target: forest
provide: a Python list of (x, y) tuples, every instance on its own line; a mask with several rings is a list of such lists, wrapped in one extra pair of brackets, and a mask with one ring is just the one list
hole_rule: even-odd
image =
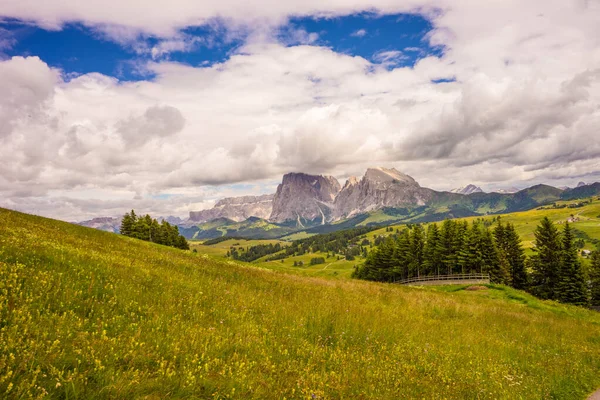
[(131, 212), (124, 215), (122, 219), (120, 231), (122, 235), (155, 243), (185, 250), (189, 250), (189, 245), (186, 238), (179, 234), (178, 227), (170, 224), (164, 220), (160, 223), (148, 215), (138, 217), (133, 209)]
[(428, 225), (427, 230), (418, 224), (379, 240), (379, 245), (369, 253), (364, 264), (356, 268), (353, 274), (354, 278), (386, 282), (394, 282), (414, 277), (476, 273), (488, 273), (492, 283), (508, 285), (517, 289), (526, 290), (540, 298), (581, 305), (600, 305), (600, 253), (592, 253), (589, 271), (585, 272), (578, 254), (578, 245), (572, 228), (567, 222), (561, 232), (549, 218), (542, 219), (535, 231), (534, 254), (526, 258), (518, 233), (511, 223), (503, 223), (499, 217), (494, 227), (487, 221), (475, 220), (470, 225), (465, 221), (446, 220), (439, 226), (435, 223)]

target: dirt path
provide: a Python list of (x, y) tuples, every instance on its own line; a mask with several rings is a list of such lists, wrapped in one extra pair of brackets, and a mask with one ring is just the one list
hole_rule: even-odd
[(338, 262), (342, 260), (337, 260), (328, 264), (323, 268), (321, 269), (324, 270), (328, 268), (326, 267), (330, 267), (329, 266)]
[(598, 390), (589, 396), (587, 400), (600, 400), (600, 389)]

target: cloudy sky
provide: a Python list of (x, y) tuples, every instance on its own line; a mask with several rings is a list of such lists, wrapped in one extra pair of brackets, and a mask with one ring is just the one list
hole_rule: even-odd
[(542, 182), (559, 186), (600, 180), (600, 0), (331, 0), (252, 0), (86, 0), (0, 0), (0, 206), (67, 220), (118, 215), (131, 208), (151, 214), (185, 216), (190, 211), (211, 206), (218, 197), (273, 192), (283, 173), (294, 171), (334, 175), (342, 181), (350, 175), (362, 175), (367, 166), (392, 166), (415, 177), (422, 185), (441, 190), (475, 183), (488, 190), (512, 186), (523, 187)]

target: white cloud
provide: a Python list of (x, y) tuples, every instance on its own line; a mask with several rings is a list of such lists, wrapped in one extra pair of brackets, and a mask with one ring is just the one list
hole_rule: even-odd
[(374, 54), (373, 58), (375, 61), (388, 66), (393, 66), (398, 64), (409, 58), (400, 51), (396, 50), (388, 50), (386, 51), (380, 51)]
[[(14, 58), (0, 63), (0, 204), (68, 219), (115, 214), (120, 207), (156, 210), (156, 214), (180, 214), (210, 202), (221, 193), (252, 193), (276, 182), (281, 174), (292, 170), (334, 174), (341, 177), (362, 172), (367, 165), (393, 165), (411, 174), (424, 185), (445, 190), (471, 181), (487, 187), (544, 182), (562, 184), (574, 178), (587, 181), (597, 179), (600, 168), (600, 143), (597, 139), (600, 116), (600, 7), (596, 2), (532, 1), (479, 2), (467, 0), (449, 2), (335, 1), (324, 8), (322, 1), (274, 2), (270, 8), (223, 2), (199, 5), (181, 0), (157, 12), (140, 13), (130, 1), (115, 9), (95, 1), (34, 4), (24, 0), (17, 9), (3, 3), (0, 14), (38, 20), (50, 27), (72, 19), (109, 26), (127, 26), (120, 34), (126, 41), (129, 30), (165, 35), (165, 55), (170, 38), (176, 38), (180, 27), (219, 15), (248, 22), (251, 18), (283, 18), (304, 13), (345, 13), (375, 7), (388, 11), (409, 10), (421, 5), (445, 10), (436, 14), (430, 40), (447, 48), (443, 58), (424, 57), (412, 68), (387, 69), (402, 53), (379, 53), (379, 64), (314, 45), (317, 38), (305, 31), (288, 32), (279, 44), (271, 29), (249, 30), (247, 43), (221, 65), (195, 67), (162, 61), (143, 66), (157, 77), (148, 81), (124, 82), (98, 74), (88, 74), (69, 80), (37, 58)], [(211, 186), (246, 181), (261, 182), (261, 186), (226, 190)], [(434, 85), (430, 80), (455, 76), (457, 81)], [(177, 194), (170, 202), (152, 197), (162, 193)]]
[(365, 29), (359, 29), (351, 34), (352, 37), (362, 37), (366, 36), (367, 32)]

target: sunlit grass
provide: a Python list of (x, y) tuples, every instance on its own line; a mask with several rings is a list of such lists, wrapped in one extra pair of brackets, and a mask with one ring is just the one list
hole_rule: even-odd
[(469, 292), (460, 287), (423, 289), (349, 280), (337, 280), (298, 276), (215, 259), (205, 254), (186, 252), (56, 221), (0, 210), (0, 398), (130, 399), (135, 398), (307, 398), (389, 398), (581, 399), (600, 385), (600, 313), (538, 300), (524, 293), (501, 287)]

